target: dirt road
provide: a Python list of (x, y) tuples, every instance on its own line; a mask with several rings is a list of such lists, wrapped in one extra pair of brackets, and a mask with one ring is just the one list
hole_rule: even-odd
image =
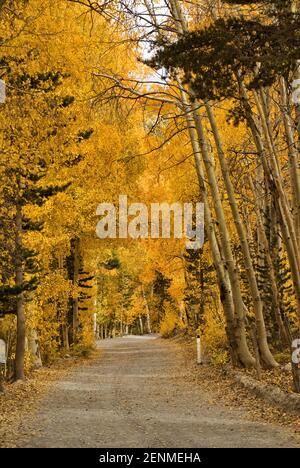
[(20, 446), (27, 447), (135, 447), (275, 447), (296, 446), (296, 442), (288, 430), (268, 424), (251, 422), (243, 410), (234, 410), (209, 404), (209, 395), (204, 395), (196, 384), (189, 380), (182, 361), (175, 353), (173, 347), (153, 336), (120, 338), (101, 342), (99, 346), (103, 351), (97, 359), (87, 366), (76, 367), (61, 381), (55, 383), (48, 395), (41, 400), (36, 416), (23, 420)]

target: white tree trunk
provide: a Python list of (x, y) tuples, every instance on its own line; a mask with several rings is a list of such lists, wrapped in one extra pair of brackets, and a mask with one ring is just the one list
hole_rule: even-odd
[(42, 367), (42, 361), (40, 351), (38, 336), (36, 329), (31, 329), (30, 331), (29, 329), (28, 342), (28, 348), (32, 358), (33, 368), (37, 369), (38, 368)]

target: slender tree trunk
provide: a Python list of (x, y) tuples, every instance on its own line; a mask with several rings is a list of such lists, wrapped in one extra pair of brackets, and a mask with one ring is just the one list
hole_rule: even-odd
[[(277, 162), (272, 151), (270, 156), (271, 164), (269, 164), (264, 146), (261, 137), (258, 126), (255, 121), (246, 91), (244, 85), (238, 76), (241, 96), (245, 111), (247, 122), (252, 134), (255, 145), (261, 161), (263, 165), (265, 175), (271, 188), (274, 192), (274, 198), (284, 242), (287, 252), (292, 275), (294, 290), (295, 288), (298, 315), (300, 319), (300, 273), (299, 269), (300, 265), (299, 257), (293, 221), (283, 187), (281, 176), (279, 172)], [(259, 111), (263, 121), (264, 117), (261, 107)], [(259, 103), (257, 99), (258, 110), (259, 108)]]
[[(80, 264), (80, 240), (77, 236), (73, 241), (73, 286), (78, 287), (79, 274)], [(75, 297), (73, 299), (73, 343), (76, 344), (78, 339), (79, 314), (79, 300), (77, 292)]]
[(0, 394), (3, 393), (4, 393), (4, 384), (3, 386), (4, 380), (3, 371), (4, 367), (1, 363), (0, 365)]
[(63, 327), (63, 343), (65, 350), (69, 351), (69, 326), (66, 324), (64, 324)]
[(258, 380), (261, 380), (262, 376), (261, 372), (260, 355), (260, 350), (257, 335), (257, 331), (255, 325), (252, 325), (250, 328), (250, 333), (253, 345), (254, 350), (255, 352), (255, 356), (256, 368)]
[(298, 150), (295, 143), (294, 139), (294, 135), (293, 124), (290, 114), (290, 105), (285, 82), (283, 77), (280, 81), (280, 86), (282, 101), (282, 114), (288, 148), (289, 163), (291, 186), (292, 190), (293, 212), (298, 249), (300, 248), (300, 182), (299, 169)]
[(273, 262), (270, 253), (270, 248), (268, 240), (266, 234), (264, 224), (262, 220), (261, 212), (257, 201), (258, 199), (253, 182), (250, 176), (250, 185), (254, 194), (256, 216), (258, 225), (258, 230), (262, 243), (266, 261), (267, 263), (269, 276), (270, 276), (273, 297), (272, 300), (274, 305), (275, 315), (281, 338), (284, 345), (290, 345), (288, 339), (283, 321), (281, 315), (279, 296)]
[[(300, 101), (294, 103), (296, 116), (296, 126), (298, 138), (297, 145), (298, 152), (297, 156), (297, 160), (300, 150)], [(298, 92), (300, 88), (300, 62), (298, 59), (296, 62), (296, 69), (294, 75), (294, 79), (296, 82), (297, 89), (296, 87), (298, 97), (299, 99), (299, 94)], [(299, 13), (300, 9), (299, 1), (297, 0), (293, 0), (291, 3), (291, 10), (294, 12)], [(298, 175), (299, 173), (299, 167), (298, 168)], [(299, 166), (299, 162), (298, 161), (298, 166)]]
[(234, 308), (231, 287), (227, 272), (223, 266), (223, 261), (220, 252), (210, 208), (201, 159), (201, 153), (193, 120), (190, 110), (188, 107), (184, 93), (182, 93), (182, 100), (186, 106), (185, 111), (189, 134), (195, 161), (195, 165), (200, 191), (204, 205), (205, 230), (208, 238), (217, 275), (221, 302), (223, 306), (227, 325), (226, 329), (232, 355), (232, 360), (234, 364), (237, 364), (240, 360), (238, 356), (238, 343), (236, 342), (235, 333), (236, 328)]
[(37, 369), (42, 367), (42, 361), (40, 352), (39, 343), (38, 337), (36, 329), (31, 329), (29, 333), (28, 340), (28, 348), (33, 360), (33, 368)]
[[(220, 240), (222, 246), (222, 250), (230, 281), (235, 313), (236, 325), (235, 329), (237, 342), (238, 342), (240, 358), (243, 364), (247, 367), (252, 367), (255, 362), (248, 348), (246, 335), (244, 306), (240, 286), (240, 280), (233, 256), (230, 241), (229, 233), (227, 227), (215, 173), (214, 164), (208, 145), (199, 109), (199, 104), (195, 98), (190, 105), (197, 134), (200, 149), (210, 188), (215, 211), (219, 226)], [(175, 23), (179, 36), (188, 30), (179, 4), (177, 0), (170, 0), (171, 9), (174, 16)], [(189, 90), (193, 95), (193, 87), (188, 83)]]
[(148, 333), (151, 334), (152, 332), (151, 326), (150, 311), (147, 299), (144, 288), (143, 284), (142, 287), (142, 293), (145, 305), (146, 311), (147, 329)]
[(215, 173), (214, 166), (207, 142), (201, 118), (199, 113), (196, 109), (199, 104), (193, 103), (193, 114), (204, 164), (212, 196), (220, 234), (220, 241), (225, 262), (230, 280), (237, 326), (236, 329), (237, 339), (239, 343), (241, 354), (240, 358), (246, 367), (252, 367), (254, 364), (254, 360), (249, 351), (246, 338), (245, 319), (244, 305), (240, 287), (240, 280), (237, 268), (234, 259), (232, 251), (230, 239), (217, 181)]
[(240, 215), (232, 182), (230, 176), (228, 167), (214, 114), (212, 109), (210, 103), (206, 102), (206, 109), (214, 137), (222, 173), (233, 218), (239, 238), (247, 277), (254, 308), (256, 320), (257, 340), (262, 360), (267, 367), (275, 367), (278, 365), (272, 355), (268, 346), (266, 330), (263, 313), (263, 304), (261, 298), (253, 265), (248, 242), (246, 230)]
[[(17, 339), (16, 346), (15, 369), (15, 380), (25, 380), (24, 367), (25, 350), (26, 330), (26, 324), (24, 308), (24, 293), (20, 292), (17, 297)], [(16, 236), (16, 277), (15, 281), (16, 287), (22, 289), (23, 285), (23, 277), (22, 254), (22, 210), (21, 203), (18, 201), (16, 208), (16, 227), (17, 231)]]
[[(221, 302), (222, 303), (227, 324), (226, 331), (230, 347), (232, 363), (236, 365), (239, 363), (244, 364), (245, 333), (243, 331), (240, 339), (240, 324), (236, 322), (232, 294), (231, 286), (227, 271), (224, 267), (216, 235), (211, 213), (202, 165), (201, 157), (202, 155), (192, 113), (191, 108), (188, 104), (184, 91), (181, 91), (182, 101), (184, 105), (187, 124), (195, 161), (195, 166), (199, 184), (200, 191), (204, 205), (204, 212), (206, 231), (210, 245), (219, 285)], [(181, 90), (181, 84), (178, 79), (178, 83)]]
[(140, 334), (142, 335), (144, 334), (144, 330), (142, 317), (143, 316), (139, 315), (139, 320)]
[(291, 207), (284, 188), (284, 183), (280, 172), (277, 155), (274, 147), (270, 133), (270, 127), (265, 106), (264, 92), (261, 90), (262, 99), (259, 99), (255, 90), (253, 93), (262, 124), (264, 134), (268, 149), (268, 158), (258, 131), (258, 127), (255, 122), (246, 93), (245, 87), (240, 80), (240, 85), (243, 97), (248, 109), (248, 115), (251, 120), (251, 128), (253, 135), (256, 131), (256, 136), (255, 140), (259, 154), (263, 155), (264, 170), (268, 178), (268, 182), (272, 190), (276, 189), (280, 202), (280, 209), (288, 229), (290, 240), (293, 245), (294, 254), (298, 264), (300, 267), (300, 258), (295, 225), (293, 216), (291, 214)]

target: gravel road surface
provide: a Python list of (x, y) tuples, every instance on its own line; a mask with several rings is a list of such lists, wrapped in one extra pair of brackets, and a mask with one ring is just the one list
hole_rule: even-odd
[(99, 347), (101, 352), (97, 358), (88, 365), (75, 367), (60, 381), (56, 382), (38, 404), (37, 412), (22, 423), (22, 433), (19, 439), (21, 447), (143, 447), (147, 448), (168, 447), (296, 447), (296, 441), (288, 430), (274, 425), (251, 421), (244, 410), (227, 408), (210, 403), (208, 394), (204, 394), (199, 386), (192, 381), (181, 357), (173, 346), (154, 336), (129, 336), (100, 342)]

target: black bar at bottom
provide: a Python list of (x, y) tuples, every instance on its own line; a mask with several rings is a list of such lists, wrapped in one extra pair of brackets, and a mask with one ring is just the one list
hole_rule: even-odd
[[(140, 448), (136, 449), (132, 448), (112, 448), (64, 449), (65, 453), (60, 449), (16, 449), (10, 450), (9, 457), (10, 462), (21, 460), (23, 466), (27, 459), (32, 468), (36, 466), (40, 467), (45, 459), (49, 465), (55, 468), (62, 466), (65, 467), (66, 461), (68, 466), (81, 466), (85, 468), (94, 467), (146, 467), (153, 464), (154, 465), (161, 464), (172, 467), (179, 466), (203, 467), (207, 466), (230, 467), (236, 466), (241, 468), (245, 461), (253, 466), (261, 462), (261, 454), (256, 453), (259, 450), (268, 450), (268, 461), (270, 465), (273, 456), (277, 466), (288, 466), (289, 460), (287, 450), (281, 451), (277, 449), (239, 449), (229, 448), (225, 449), (211, 448), (190, 449), (186, 448), (166, 449), (168, 448)], [(291, 464), (295, 455), (291, 453)]]

